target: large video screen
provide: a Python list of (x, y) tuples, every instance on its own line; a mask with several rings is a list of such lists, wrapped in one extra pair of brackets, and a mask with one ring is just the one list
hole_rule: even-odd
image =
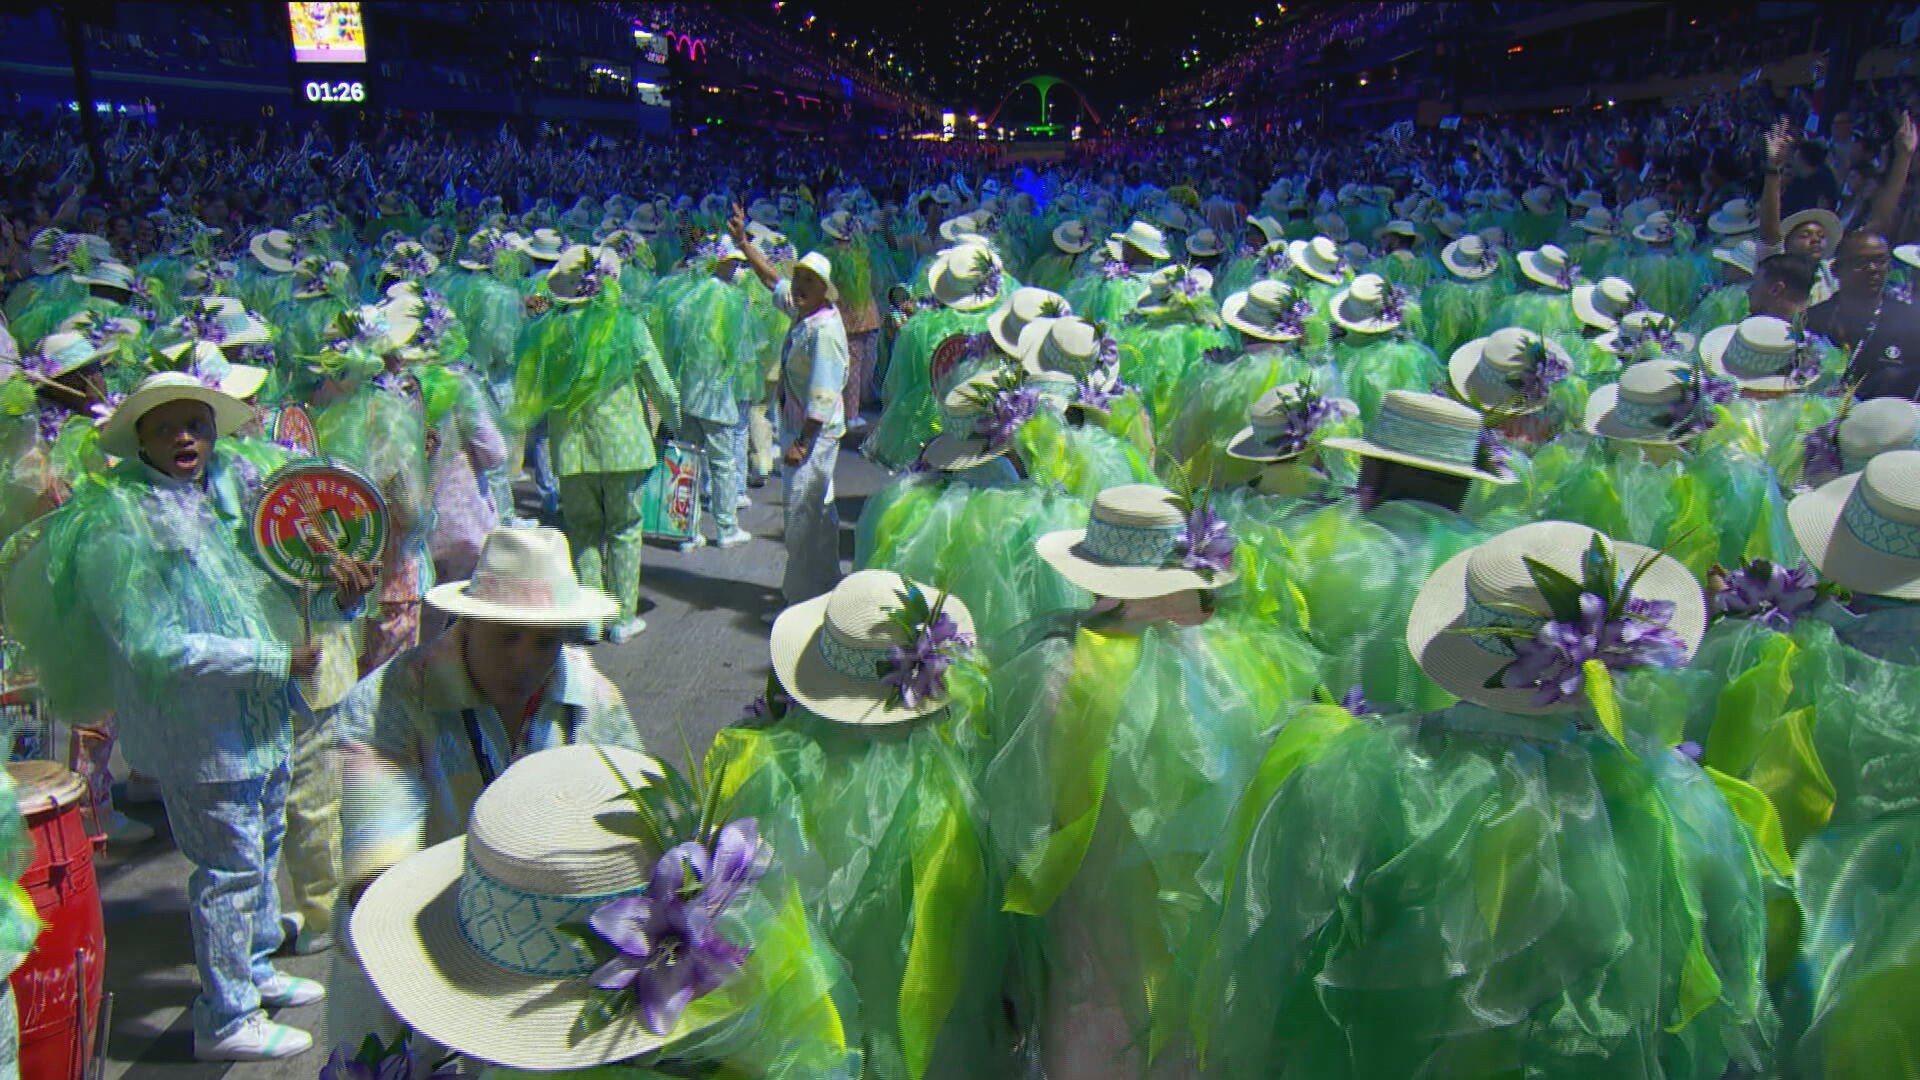
[(288, 6), (294, 57), (296, 63), (363, 63), (367, 60), (366, 39), (360, 2), (290, 2)]

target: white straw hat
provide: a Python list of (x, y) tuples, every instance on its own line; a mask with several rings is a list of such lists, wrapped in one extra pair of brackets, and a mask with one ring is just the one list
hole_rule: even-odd
[(1717, 247), (1712, 252), (1712, 260), (1739, 270), (1750, 277), (1755, 274), (1759, 258), (1757, 241), (1750, 237), (1745, 237), (1726, 247)]
[[(1901, 244), (1895, 246), (1892, 251), (1893, 257), (1909, 267), (1920, 269), (1920, 244)], [(1718, 257), (1720, 253), (1716, 251), (1714, 256)]]
[(1689, 400), (1688, 365), (1677, 361), (1655, 360), (1633, 364), (1623, 371), (1617, 383), (1597, 388), (1589, 399), (1585, 421), (1587, 431), (1604, 437), (1645, 444), (1669, 445), (1686, 441), (1691, 436), (1675, 434), (1687, 417), (1678, 414)]
[(1404, 310), (1394, 308), (1396, 288), (1380, 275), (1368, 273), (1359, 276), (1348, 286), (1335, 294), (1329, 303), (1329, 316), (1334, 323), (1348, 331), (1361, 334), (1378, 334), (1397, 329), (1404, 320)]
[[(771, 662), (781, 687), (798, 703), (825, 719), (862, 726), (894, 724), (922, 717), (947, 707), (947, 696), (924, 699), (911, 708), (900, 703), (892, 687), (883, 680), (891, 650), (912, 645), (892, 616), (912, 584), (893, 571), (869, 569), (847, 575), (831, 592), (785, 609), (774, 621), (770, 641)], [(976, 632), (967, 605), (949, 594), (942, 610), (956, 622), (959, 632), (970, 637)], [(929, 603), (934, 599), (934, 591), (921, 587)]]
[(1633, 228), (1632, 233), (1634, 238), (1649, 244), (1671, 244), (1677, 236), (1677, 226), (1672, 214), (1665, 210), (1656, 210), (1646, 216), (1644, 220)]
[(1172, 492), (1154, 485), (1134, 484), (1107, 488), (1096, 495), (1087, 528), (1057, 531), (1041, 536), (1034, 545), (1039, 556), (1073, 584), (1098, 596), (1122, 600), (1145, 600), (1190, 590), (1217, 589), (1238, 577), (1236, 569), (1209, 575), (1180, 567), (1175, 559), (1179, 539), (1189, 521), (1175, 504)]
[(471, 579), (440, 584), (427, 593), (427, 603), (451, 615), (516, 626), (587, 627), (601, 624), (617, 615), (618, 605), (605, 592), (579, 585), (565, 534), (552, 528), (497, 528), (486, 536)]
[(118, 340), (111, 340), (109, 335), (99, 335), (96, 339), (77, 329), (67, 329), (50, 334), (41, 340), (34, 352), (43, 359), (43, 365), (35, 372), (48, 379), (57, 379), (111, 357), (121, 344)]
[(964, 238), (977, 236), (983, 227), (974, 216), (969, 214), (961, 214), (943, 221), (937, 231), (942, 239), (950, 243), (964, 242)]
[(1168, 260), (1172, 256), (1161, 230), (1143, 221), (1133, 220), (1125, 231), (1111, 234), (1107, 246), (1109, 255), (1115, 260), (1124, 259), (1124, 249), (1130, 247), (1158, 261)]
[(567, 249), (567, 241), (559, 233), (549, 228), (535, 229), (532, 235), (524, 240), (521, 249), (529, 258), (543, 262), (557, 262)]
[(1843, 475), (1859, 472), (1869, 461), (1883, 453), (1899, 450), (1920, 449), (1920, 405), (1905, 398), (1882, 397), (1854, 403), (1837, 427), (1836, 442), (1841, 455)]
[(640, 1009), (629, 1010), (596, 1032), (576, 1038), (573, 1031), (592, 990), (596, 961), (570, 937), (570, 929), (613, 900), (644, 894), (659, 853), (609, 827), (609, 809), (618, 806), (626, 788), (601, 757), (603, 753), (629, 784), (643, 785), (663, 771), (654, 759), (624, 748), (566, 745), (531, 754), (514, 763), (482, 790), (471, 811), (466, 835), (413, 854), (376, 878), (352, 912), (349, 929), (355, 953), (380, 995), (407, 1026), (441, 1045), (486, 1062), (517, 1069), (560, 1070), (584, 1068), (644, 1055), (700, 1029), (688, 1016), (665, 1038), (647, 1031)]
[(1571, 205), (1578, 206), (1584, 209), (1605, 208), (1605, 196), (1597, 190), (1587, 189), (1572, 197), (1569, 201)]
[(1523, 275), (1533, 282), (1545, 287), (1562, 291), (1571, 290), (1576, 271), (1566, 251), (1557, 245), (1547, 244), (1537, 250), (1520, 252), (1516, 260)]
[(1345, 282), (1348, 270), (1335, 240), (1325, 235), (1320, 235), (1308, 240), (1296, 240), (1289, 243), (1287, 249), (1288, 259), (1296, 269), (1314, 279), (1329, 284), (1339, 285)]
[(1274, 279), (1262, 279), (1251, 284), (1247, 289), (1229, 296), (1221, 307), (1221, 319), (1225, 324), (1242, 333), (1259, 340), (1282, 342), (1298, 340), (1305, 333), (1301, 323), (1310, 310), (1301, 310), (1306, 306), (1287, 282)]
[[(1583, 580), (1583, 560), (1597, 532), (1587, 526), (1550, 520), (1514, 528), (1461, 553), (1441, 565), (1422, 586), (1411, 608), (1407, 630), (1408, 648), (1424, 673), (1449, 693), (1470, 702), (1513, 714), (1539, 715), (1580, 709), (1585, 699), (1570, 698), (1551, 705), (1536, 705), (1532, 689), (1487, 688), (1488, 680), (1514, 659), (1514, 649), (1506, 636), (1465, 632), (1484, 628), (1537, 628), (1549, 619), (1521, 614), (1522, 609), (1545, 616), (1549, 609), (1524, 561), (1529, 558), (1579, 581)], [(1621, 570), (1629, 573), (1651, 557), (1654, 562), (1633, 590), (1633, 597), (1676, 605), (1668, 627), (1682, 640), (1689, 660), (1704, 636), (1708, 610), (1699, 584), (1682, 563), (1640, 545), (1612, 540), (1610, 545)]]
[(980, 311), (999, 302), (1002, 290), (998, 284), (1000, 261), (988, 246), (966, 243), (945, 250), (936, 256), (928, 272), (931, 291), (936, 300), (955, 311), (966, 312)]
[[(566, 250), (547, 276), (548, 291), (554, 304), (565, 306), (585, 303), (600, 293), (606, 283), (618, 281), (621, 268), (619, 258), (608, 248), (574, 245)], [(597, 278), (597, 287), (587, 288), (589, 271)]]
[(1490, 471), (1482, 466), (1481, 437), (1485, 423), (1481, 414), (1469, 406), (1438, 395), (1394, 389), (1387, 394), (1363, 438), (1338, 437), (1325, 440), (1326, 447), (1452, 476), (1498, 484), (1513, 483), (1511, 473)]
[[(1312, 451), (1311, 430), (1296, 445), (1286, 446), (1290, 436), (1301, 434), (1289, 426), (1289, 420), (1304, 409), (1299, 408), (1303, 393), (1310, 388), (1300, 383), (1285, 383), (1277, 386), (1263, 394), (1246, 412), (1247, 425), (1230, 439), (1225, 452), (1227, 456), (1238, 460), (1267, 464), (1292, 460)], [(1326, 398), (1331, 418), (1357, 415), (1357, 406), (1348, 399)]]
[(1739, 236), (1757, 231), (1760, 226), (1756, 208), (1748, 199), (1736, 198), (1729, 201), (1708, 217), (1708, 228), (1712, 233), (1729, 236)]
[(1647, 309), (1637, 309), (1624, 314), (1614, 329), (1593, 337), (1593, 345), (1613, 353), (1629, 363), (1683, 357), (1691, 354), (1696, 342), (1695, 336), (1678, 329), (1678, 325), (1669, 315)]
[(837, 210), (820, 219), (820, 230), (831, 239), (842, 241), (851, 239), (853, 227), (852, 215), (844, 210)]
[(1820, 258), (1824, 260), (1833, 257), (1844, 231), (1843, 225), (1837, 215), (1831, 211), (1819, 208), (1812, 208), (1796, 212), (1781, 222), (1780, 237), (1789, 239), (1796, 228), (1809, 223), (1819, 224), (1823, 230), (1823, 244)]
[(272, 229), (256, 235), (249, 240), (249, 249), (255, 261), (267, 269), (276, 273), (292, 273), (296, 259), (296, 243), (291, 233), (280, 229)]
[(1099, 327), (1087, 319), (1071, 316), (1062, 318), (1036, 320), (1025, 327), (1017, 343), (1017, 353), (1023, 370), (1032, 378), (1055, 372), (1067, 374), (1077, 380), (1085, 378), (1098, 363), (1098, 354), (1102, 339)]
[(191, 351), (192, 355), (179, 369), (198, 379), (210, 381), (225, 395), (244, 401), (253, 397), (266, 382), (269, 373), (266, 367), (230, 362), (220, 347), (207, 341), (183, 339), (156, 350), (174, 364), (181, 364), (183, 355)]
[(1264, 243), (1272, 243), (1285, 240), (1285, 226), (1277, 219), (1269, 215), (1254, 215), (1246, 218), (1246, 223), (1255, 227), (1261, 235)]
[(1571, 223), (1574, 228), (1595, 236), (1617, 236), (1620, 232), (1620, 227), (1613, 213), (1603, 206), (1593, 206), (1587, 208), (1583, 215)]
[(1217, 232), (1211, 228), (1201, 228), (1187, 237), (1184, 245), (1188, 254), (1196, 258), (1208, 258), (1219, 255), (1225, 251), (1225, 243)]
[(795, 261), (795, 268), (804, 268), (819, 278), (826, 288), (829, 301), (837, 300), (839, 295), (836, 284), (833, 280), (831, 262), (825, 255), (814, 251), (810, 251)]
[(1496, 273), (1499, 268), (1498, 252), (1479, 235), (1469, 233), (1454, 240), (1442, 248), (1440, 257), (1444, 267), (1451, 275), (1467, 280), (1482, 280)]
[(1536, 411), (1546, 406), (1547, 401), (1529, 402), (1525, 400), (1523, 382), (1543, 355), (1556, 359), (1570, 371), (1573, 359), (1559, 344), (1525, 328), (1509, 327), (1465, 343), (1449, 359), (1449, 375), (1452, 386), (1464, 398), (1478, 401), (1482, 406), (1520, 413)]
[(1545, 185), (1537, 185), (1528, 189), (1521, 197), (1521, 202), (1528, 212), (1538, 215), (1550, 215), (1560, 210), (1559, 193), (1554, 189)]
[(1026, 327), (1037, 320), (1069, 316), (1073, 312), (1065, 298), (1052, 291), (1035, 287), (1023, 287), (1014, 291), (1005, 303), (987, 318), (988, 331), (999, 348), (1009, 356), (1019, 357), (1021, 336)]
[(1735, 324), (1718, 327), (1706, 333), (1699, 344), (1701, 358), (1712, 373), (1737, 382), (1744, 389), (1762, 392), (1785, 392), (1800, 389), (1810, 380), (1794, 379), (1792, 370), (1802, 344), (1788, 321), (1774, 316), (1756, 315)]
[(194, 376), (183, 372), (161, 372), (147, 377), (114, 411), (100, 427), (99, 445), (103, 452), (118, 458), (131, 459), (139, 454), (137, 427), (139, 419), (157, 407), (177, 400), (191, 400), (203, 403), (212, 410), (217, 435), (223, 437), (230, 435), (254, 419), (255, 413), (245, 402), (219, 389), (207, 386)]
[(1064, 221), (1054, 228), (1051, 233), (1053, 245), (1061, 251), (1070, 255), (1079, 255), (1092, 248), (1097, 242), (1084, 222), (1076, 218)]
[(1788, 521), (1804, 553), (1826, 578), (1854, 592), (1920, 601), (1920, 450), (1896, 450), (1873, 457), (1860, 472), (1839, 478), (1793, 499), (1788, 506)]
[(1621, 317), (1642, 303), (1640, 296), (1631, 282), (1617, 276), (1607, 276), (1596, 283), (1576, 285), (1571, 291), (1571, 306), (1576, 317), (1586, 326), (1601, 330), (1611, 330), (1616, 328)]

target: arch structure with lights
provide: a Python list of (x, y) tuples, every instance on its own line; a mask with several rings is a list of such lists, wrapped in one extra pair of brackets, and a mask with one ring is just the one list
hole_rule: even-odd
[[(1032, 88), (1038, 96), (1039, 107), (1037, 122), (1019, 125), (1011, 128), (1031, 138), (1058, 139), (1079, 127), (1084, 119), (1095, 125), (1102, 124), (1101, 118), (1079, 89), (1063, 79), (1048, 75), (1035, 75), (1021, 81), (1009, 90), (981, 122), (983, 127), (1006, 126), (1000, 124), (1000, 117), (1010, 103), (1027, 88)], [(1061, 90), (1070, 94), (1074, 109), (1063, 118), (1056, 107), (1055, 92)]]

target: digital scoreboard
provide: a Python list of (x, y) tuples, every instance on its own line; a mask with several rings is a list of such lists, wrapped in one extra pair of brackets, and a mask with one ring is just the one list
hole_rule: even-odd
[(322, 107), (365, 105), (369, 98), (365, 68), (368, 58), (368, 39), (359, 2), (291, 2), (287, 4), (293, 57), (293, 91), (296, 103)]

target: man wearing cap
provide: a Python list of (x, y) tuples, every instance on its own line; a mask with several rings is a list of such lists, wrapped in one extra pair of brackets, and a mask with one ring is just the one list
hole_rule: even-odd
[[(471, 580), (437, 585), (427, 602), (455, 622), (441, 639), (397, 656), (364, 679), (340, 706), (344, 880), (349, 904), (383, 870), (416, 851), (461, 835), (481, 791), (513, 762), (533, 752), (564, 744), (587, 743), (641, 749), (641, 742), (618, 688), (597, 669), (581, 642), (586, 632), (613, 617), (619, 606), (611, 596), (578, 583), (565, 534), (549, 528), (503, 528), (489, 534)], [(361, 981), (336, 977), (337, 1000), (330, 1006), (329, 1029), (356, 1037), (377, 1029), (392, 1035), (376, 999), (355, 992)], [(336, 975), (354, 959), (336, 948)]]
[[(321, 985), (276, 971), (268, 959), (282, 942), (276, 886), (289, 778), (290, 712), (306, 708), (303, 688), (320, 670), (320, 646), (298, 643), (302, 624), (295, 597), (265, 575), (243, 537), (248, 508), (256, 497), (263, 470), (233, 445), (219, 441), (253, 419), (229, 376), (217, 388), (188, 373), (168, 372), (145, 380), (101, 428), (101, 447), (121, 462), (57, 514), (8, 580), (9, 629), (19, 634), (52, 702), (74, 716), (107, 701), (117, 709), (123, 748), (131, 764), (157, 778), (180, 851), (195, 865), (186, 887), (201, 991), (193, 1009), (195, 1056), (204, 1060), (258, 1060), (294, 1056), (312, 1045), (307, 1032), (268, 1021), (262, 1009), (310, 1004), (325, 995)], [(314, 595), (315, 618), (349, 616), (377, 580), (375, 566), (341, 558), (331, 566), (336, 587)]]
[(729, 220), (729, 232), (759, 279), (772, 290), (779, 308), (793, 320), (782, 351), (781, 419), (784, 471), (785, 538), (788, 554), (783, 590), (788, 603), (798, 603), (831, 590), (839, 578), (839, 525), (832, 487), (840, 438), (844, 431), (843, 398), (850, 356), (844, 326), (832, 302), (831, 266), (825, 257), (811, 251), (796, 264), (791, 277), (783, 279), (747, 236), (743, 213), (737, 205)]

